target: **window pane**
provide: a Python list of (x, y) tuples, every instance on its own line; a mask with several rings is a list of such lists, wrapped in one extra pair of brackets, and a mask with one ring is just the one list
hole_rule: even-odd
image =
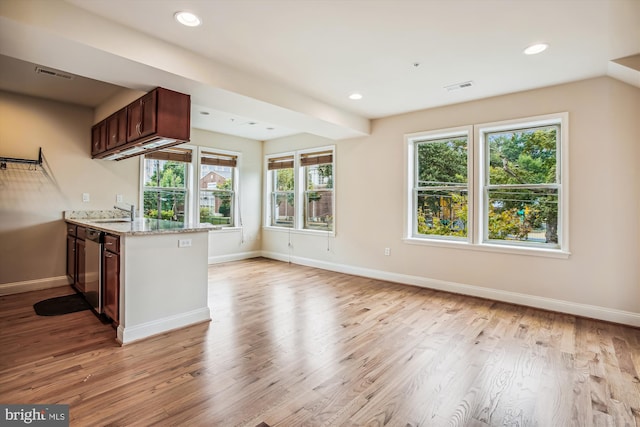
[(556, 168), (557, 161), (556, 157), (557, 137), (560, 127), (552, 126), (513, 131), (496, 132), (487, 134), (490, 161), (489, 174), (489, 184), (495, 185), (500, 184), (530, 184), (557, 183)]
[(312, 229), (333, 230), (333, 190), (320, 190), (318, 191), (309, 191), (305, 192), (305, 228)]
[(530, 189), (524, 188), (510, 189), (493, 189), (488, 191), (488, 238), (492, 240), (507, 240), (546, 244), (558, 244), (558, 189)]
[(308, 229), (333, 230), (333, 163), (320, 164), (307, 166), (304, 167), (305, 178), (304, 223), (304, 228)]
[(435, 186), (442, 186), (466, 184), (468, 182), (467, 161), (467, 136), (447, 139), (417, 143), (418, 162), (417, 167), (417, 187)]
[(295, 209), (294, 192), (276, 192), (272, 193), (272, 224), (273, 226), (292, 227), (294, 223)]
[(145, 187), (186, 188), (186, 164), (187, 163), (163, 160), (155, 160), (145, 159), (144, 184)]
[(285, 168), (285, 169), (272, 170), (273, 178), (273, 191), (294, 191), (294, 177), (293, 168)]
[(452, 190), (448, 191), (434, 190), (419, 190), (417, 194), (416, 213), (417, 234), (458, 237), (467, 237), (468, 206), (468, 194), (467, 190)]
[(207, 223), (215, 225), (221, 225), (234, 226), (234, 220), (233, 216), (235, 199), (233, 180), (235, 168), (230, 166), (212, 165), (201, 164), (198, 185), (200, 190), (199, 203), (199, 213), (200, 223)]
[(320, 165), (305, 166), (306, 186), (307, 190), (329, 189), (333, 188), (333, 164), (318, 164)]
[(178, 221), (184, 222), (185, 214), (185, 200), (186, 192), (179, 190), (154, 190), (150, 189), (144, 191), (143, 197), (144, 201), (144, 218), (151, 218)]
[(232, 215), (233, 209), (233, 193), (230, 191), (201, 191), (199, 206), (200, 223), (207, 223), (215, 225), (233, 225)]

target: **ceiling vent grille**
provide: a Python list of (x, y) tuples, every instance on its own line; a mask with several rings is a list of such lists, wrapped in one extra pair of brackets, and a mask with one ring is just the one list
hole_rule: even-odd
[(464, 89), (474, 86), (472, 81), (466, 81), (468, 82), (464, 82), (446, 86), (443, 88), (450, 92), (453, 91)]
[(46, 75), (48, 76), (60, 78), (68, 80), (72, 80), (73, 76), (56, 70), (44, 68), (39, 66), (36, 66), (35, 70), (36, 74)]

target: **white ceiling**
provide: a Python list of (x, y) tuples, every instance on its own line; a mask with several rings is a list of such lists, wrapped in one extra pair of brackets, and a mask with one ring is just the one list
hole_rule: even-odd
[[(640, 0), (211, 0), (205, 1), (143, 0), (24, 0), (20, 2), (0, 0), (0, 35), (15, 39), (0, 43), (0, 54), (39, 64), (137, 90), (163, 86), (191, 93), (194, 104), (193, 126), (232, 134), (267, 139), (303, 131), (337, 139), (367, 134), (369, 119), (604, 75), (626, 65), (611, 61), (640, 53)], [(172, 15), (179, 10), (195, 11), (204, 21), (197, 29), (177, 25)], [(536, 56), (523, 56), (522, 49), (535, 42), (550, 43), (548, 51)], [(472, 80), (472, 88), (449, 92), (444, 86)], [(354, 91), (364, 94), (360, 101), (351, 101), (346, 97)], [(199, 111), (211, 112), (208, 116), (200, 116)], [(631, 84), (638, 75), (631, 73)], [(46, 51), (60, 49), (55, 55)]]

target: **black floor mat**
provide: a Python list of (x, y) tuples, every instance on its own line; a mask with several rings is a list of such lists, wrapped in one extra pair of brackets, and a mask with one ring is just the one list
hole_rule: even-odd
[(47, 299), (34, 304), (34, 309), (37, 315), (44, 316), (56, 316), (90, 309), (90, 305), (86, 301), (80, 294), (73, 294), (64, 296)]

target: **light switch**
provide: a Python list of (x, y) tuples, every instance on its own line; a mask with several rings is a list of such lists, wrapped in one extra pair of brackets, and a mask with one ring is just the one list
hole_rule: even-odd
[(90, 194), (88, 193), (82, 193), (82, 201), (85, 202), (90, 202)]
[(121, 194), (117, 194), (116, 197), (116, 203), (123, 203), (123, 195)]
[(179, 239), (179, 248), (190, 247), (192, 246), (192, 240), (190, 239)]

